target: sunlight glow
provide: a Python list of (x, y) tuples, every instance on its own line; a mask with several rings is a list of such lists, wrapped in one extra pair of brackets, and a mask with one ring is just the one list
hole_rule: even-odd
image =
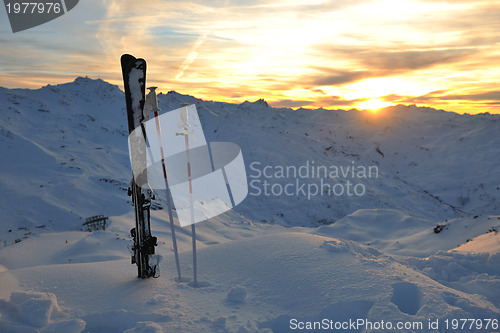
[(375, 113), (380, 109), (391, 105), (394, 103), (389, 102), (385, 102), (379, 99), (370, 99), (368, 100), (360, 103), (356, 105), (356, 108), (363, 110), (368, 110), (374, 113)]
[[(224, 1), (203, 1), (151, 0), (146, 7), (140, 2), (129, 0), (109, 0), (102, 2), (92, 0), (79, 6), (80, 13), (55, 22), (61, 26), (43, 25), (50, 33), (42, 34), (36, 29), (23, 32), (24, 40), (2, 30), (4, 38), (0, 52), (4, 65), (0, 65), (0, 86), (12, 88), (37, 87), (65, 82), (79, 75), (103, 79), (122, 87), (121, 72), (118, 65), (121, 54), (128, 53), (148, 60), (148, 85), (159, 86), (158, 92), (176, 91), (203, 99), (237, 103), (265, 98), (272, 106), (341, 109), (359, 108), (374, 110), (389, 105), (414, 104), (463, 113), (499, 112), (498, 79), (500, 72), (500, 45), (496, 37), (500, 28), (498, 5), (490, 0), (464, 1), (395, 0), (365, 1), (294, 0)], [(77, 32), (85, 42), (68, 43)]]
[(423, 95), (434, 90), (438, 90), (439, 86), (428, 81), (425, 77), (415, 80), (415, 74), (411, 75), (396, 77), (371, 78), (359, 81), (344, 87), (344, 95), (347, 99), (364, 98), (379, 98), (383, 96), (394, 94), (401, 95), (407, 95), (414, 96)]

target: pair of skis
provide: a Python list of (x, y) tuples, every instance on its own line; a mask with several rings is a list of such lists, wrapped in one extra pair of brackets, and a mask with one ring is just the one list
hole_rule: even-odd
[[(171, 201), (162, 142), (159, 118), (159, 110), (155, 91), (156, 87), (149, 87), (150, 93), (145, 98), (146, 68), (146, 63), (144, 59), (137, 59), (131, 55), (125, 53), (121, 58), (121, 62), (127, 110), (129, 134), (142, 135), (139, 146), (131, 147), (131, 157), (132, 163), (146, 163), (146, 131), (143, 123), (149, 119), (150, 111), (154, 113), (160, 151), (162, 167), (166, 190), (167, 205), (169, 215), (173, 245), (179, 282), (182, 281), (173, 218)], [(132, 263), (136, 263), (138, 267), (138, 276), (142, 278), (159, 277), (159, 256), (154, 254), (157, 243), (157, 238), (151, 235), (150, 222), (150, 206), (154, 196), (151, 190), (147, 189), (147, 175), (145, 171), (138, 175), (134, 174), (129, 189), (129, 194), (132, 198), (135, 210), (136, 227), (131, 230), (131, 235), (134, 240), (134, 244), (132, 248)], [(185, 135), (189, 186), (192, 208), (192, 191), (191, 174), (189, 158), (189, 140), (188, 136), (191, 132), (187, 120), (187, 107), (184, 114), (179, 121), (180, 135)], [(192, 227), (194, 287), (197, 287), (197, 277), (195, 225), (193, 221)], [(139, 167), (139, 170), (146, 170), (146, 167)], [(140, 127), (141, 131), (134, 131)]]
[[(131, 249), (132, 255), (132, 264), (137, 264), (139, 278), (155, 277), (159, 276), (159, 263), (158, 257), (155, 257), (155, 247), (157, 244), (157, 238), (152, 236), (150, 228), (150, 212), (151, 200), (155, 198), (153, 192), (146, 188), (147, 180), (147, 174), (145, 172), (139, 175), (134, 175), (128, 190), (128, 195), (131, 196), (135, 211), (135, 228), (131, 229), (130, 233), (133, 240), (133, 245)], [(129, 134), (133, 133), (135, 129), (140, 127), (145, 137), (145, 129), (143, 125), (145, 118), (143, 111), (145, 99), (146, 63), (144, 59), (137, 59), (130, 55), (125, 54), (121, 58), (121, 62), (126, 102)], [(145, 147), (136, 147), (139, 149), (130, 149), (135, 152), (131, 156), (132, 163), (143, 160), (146, 161), (145, 151)]]

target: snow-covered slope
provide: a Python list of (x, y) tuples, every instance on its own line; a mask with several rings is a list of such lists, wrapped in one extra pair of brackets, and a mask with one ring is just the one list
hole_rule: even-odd
[[(204, 101), (172, 92), (158, 97), (160, 106), (164, 111), (177, 108), (180, 102), (189, 102), (197, 105), (207, 140), (235, 142), (242, 147), (250, 185), (250, 195), (237, 209), (250, 219), (287, 225), (314, 226), (331, 223), (359, 209), (376, 208), (394, 209), (435, 222), (466, 215), (500, 213), (498, 180), (500, 148), (499, 140), (500, 116), (494, 115), (467, 116), (425, 108), (398, 106), (385, 109), (377, 115), (359, 111), (297, 110), (271, 108), (263, 101), (238, 105)], [(2, 161), (1, 185), (8, 196), (3, 197), (0, 206), (6, 217), (0, 225), (3, 230), (18, 226), (31, 228), (37, 226), (76, 228), (83, 218), (100, 213), (115, 215), (125, 213), (128, 208), (123, 198), (123, 189), (127, 187), (130, 172), (127, 153), (126, 124), (123, 93), (116, 87), (100, 80), (79, 78), (71, 83), (45, 87), (38, 90), (0, 89), (0, 133)], [(288, 167), (310, 171), (305, 177), (276, 173)], [(286, 194), (275, 195), (289, 183), (293, 185)], [(372, 171), (360, 175), (362, 169)], [(268, 183), (267, 196), (264, 181)]]
[[(329, 224), (362, 208), (390, 208), (435, 221), (466, 215), (500, 213), (498, 174), (500, 166), (498, 159), (500, 147), (497, 133), (500, 126), (500, 117), (496, 115), (467, 116), (432, 109), (401, 106), (389, 108), (377, 115), (353, 110), (347, 111), (272, 109), (263, 101), (238, 105), (204, 101), (173, 92), (158, 97), (160, 106), (164, 111), (176, 108), (180, 102), (189, 102), (197, 105), (208, 141), (228, 141), (237, 143), (242, 147), (251, 186), (250, 195), (238, 209), (251, 219), (288, 225), (312, 225)], [(127, 156), (126, 121), (122, 92), (118, 88), (100, 80), (78, 78), (74, 82), (35, 90), (0, 89), (1, 110), (0, 131), (2, 162), (2, 185), (10, 194), (9, 199), (2, 199), (1, 207), (14, 227), (24, 223), (27, 228), (40, 225), (54, 226), (63, 219), (68, 227), (75, 227), (83, 217), (99, 213), (114, 215), (124, 213), (127, 208), (122, 197), (130, 173)], [(310, 171), (308, 177), (299, 179), (302, 184), (319, 187), (321, 178), (334, 189), (328, 193), (324, 190), (314, 194), (314, 187), (304, 195), (295, 184), (289, 195), (273, 195), (289, 183), (295, 183), (297, 176), (276, 174), (279, 168), (307, 166)], [(31, 195), (28, 205), (21, 208), (13, 203)], [(55, 219), (41, 220), (38, 212), (44, 209)], [(331, 168), (346, 170), (346, 174), (332, 178)], [(318, 168), (327, 168), (329, 174), (311, 175)], [(351, 193), (356, 188), (361, 195), (349, 195), (347, 181), (351, 183)], [(371, 168), (373, 172), (363, 177), (358, 170)], [(264, 180), (269, 182), (269, 195), (264, 195)], [(267, 166), (272, 167), (265, 175), (263, 169)]]
[[(168, 111), (185, 102), (196, 104), (207, 141), (232, 141), (242, 148), (251, 193), (236, 209), (197, 225), (201, 289), (190, 287), (191, 266), (190, 230), (176, 227), (185, 282), (176, 282), (168, 219), (161, 200), (155, 201), (152, 223), (153, 234), (159, 238), (158, 251), (163, 257), (161, 278), (154, 280), (138, 280), (126, 247), (135, 220), (126, 191), (131, 173), (128, 159), (126, 118), (123, 91), (101, 80), (78, 78), (74, 82), (35, 90), (0, 89), (0, 186), (3, 192), (0, 205), (0, 332), (164, 332), (291, 332), (291, 318), (301, 322), (329, 319), (341, 321), (357, 320), (423, 323), (423, 328), (408, 329), (404, 332), (450, 331), (444, 328), (445, 319), (500, 319), (500, 255), (498, 251), (500, 175), (500, 116), (487, 114), (472, 116), (412, 106), (394, 106), (378, 112), (274, 109), (262, 100), (238, 105), (207, 101), (174, 92), (157, 96), (161, 110)], [(99, 214), (110, 216), (110, 226), (104, 231), (89, 233), (79, 231), (86, 217)], [(389, 330), (359, 327), (350, 331), (377, 332)], [(439, 329), (429, 328), (429, 320), (439, 320)]]
[(38, 90), (0, 89), (1, 119), (0, 117), (1, 166), (0, 183), (4, 193), (0, 200), (2, 215), (0, 226), (3, 242), (12, 243), (16, 238), (21, 239), (26, 234), (47, 230), (71, 230), (79, 227), (86, 217), (98, 214), (118, 214), (126, 212), (128, 208), (123, 194), (128, 185), (128, 165), (126, 117), (123, 104), (123, 93), (116, 87), (102, 81), (78, 78), (74, 82), (55, 86), (47, 86)]
[[(43, 236), (25, 242), (40, 248), (50, 247), (53, 253), (43, 258), (43, 265), (29, 264), (20, 259), (8, 270), (0, 273), (0, 278), (9, 284), (2, 286), (2, 296), (10, 300), (0, 302), (2, 317), (0, 328), (10, 327), (17, 333), (25, 326), (52, 330), (56, 327), (77, 331), (86, 325), (85, 332), (122, 332), (129, 329), (135, 332), (288, 332), (295, 319), (299, 322), (330, 320), (340, 323), (360, 319), (373, 323), (405, 323), (424, 326), (399, 331), (412, 332), (429, 332), (428, 319), (439, 320), (442, 326), (447, 318), (499, 319), (499, 300), (497, 289), (498, 280), (490, 278), (499, 275), (500, 254), (483, 255), (439, 253), (428, 260), (411, 262), (385, 255), (374, 248), (362, 246), (355, 242), (290, 231), (284, 231), (204, 247), (199, 252), (200, 288), (191, 288), (188, 278), (183, 284), (175, 281), (175, 265), (171, 254), (165, 253), (160, 279), (138, 280), (128, 260), (115, 257), (111, 254), (123, 248), (122, 244), (113, 240), (113, 233), (101, 232), (73, 234), (61, 233)], [(181, 255), (185, 277), (190, 275), (190, 252), (184, 251)], [(31, 246), (21, 244), (12, 245), (20, 257), (29, 257)], [(369, 329), (363, 324), (350, 332), (378, 332), (391, 330)], [(101, 252), (110, 254), (109, 260), (95, 258), (96, 247)], [(14, 299), (19, 291), (23, 289), (23, 302)], [(52, 303), (34, 301), (41, 297), (53, 299)], [(27, 309), (40, 313), (36, 318)], [(458, 329), (452, 332), (470, 332)], [(48, 311), (51, 306), (58, 311)], [(70, 240), (65, 244), (65, 235)]]

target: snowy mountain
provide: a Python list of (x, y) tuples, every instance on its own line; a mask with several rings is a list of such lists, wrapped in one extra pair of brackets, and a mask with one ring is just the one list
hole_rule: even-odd
[[(388, 108), (376, 116), (354, 110), (347, 111), (273, 109), (262, 100), (253, 103), (247, 102), (240, 105), (204, 101), (173, 92), (158, 97), (160, 108), (170, 110), (185, 102), (196, 103), (208, 141), (230, 141), (242, 146), (250, 183), (250, 197), (237, 209), (253, 220), (288, 225), (314, 226), (331, 223), (360, 209), (385, 208), (401, 210), (413, 216), (439, 221), (462, 216), (500, 213), (497, 157), (500, 150), (497, 133), (500, 126), (500, 115), (469, 116), (411, 106), (399, 106)], [(2, 187), (10, 191), (9, 200), (3, 199), (1, 209), (13, 224), (1, 223), (13, 226), (33, 227), (40, 224), (60, 228), (61, 219), (68, 230), (79, 226), (81, 218), (97, 213), (116, 215), (129, 210), (123, 199), (123, 191), (128, 185), (130, 175), (127, 148), (127, 132), (123, 93), (116, 87), (100, 80), (78, 78), (74, 82), (35, 90), (0, 90), (3, 117), (0, 121), (0, 139), (2, 143)], [(333, 167), (338, 169), (338, 178), (326, 184), (342, 183), (332, 191), (343, 195), (320, 193), (310, 196), (296, 189), (299, 195), (273, 195), (296, 178), (277, 175), (281, 167), (309, 170), (309, 177), (302, 177), (301, 183), (320, 185), (319, 177), (313, 177), (313, 172), (332, 177)], [(358, 177), (358, 170), (372, 167), (372, 176)], [(27, 196), (32, 198), (23, 207), (10, 204)], [(45, 209), (54, 219), (40, 220), (40, 209)], [(352, 190), (364, 191), (363, 195), (347, 195), (349, 180)], [(269, 184), (267, 197), (263, 183), (266, 179)]]
[(81, 219), (96, 213), (120, 213), (119, 206), (123, 207), (121, 212), (126, 212), (126, 206), (123, 202), (123, 189), (128, 186), (129, 164), (126, 144), (127, 132), (125, 112), (123, 108), (123, 97), (117, 88), (102, 81), (79, 78), (72, 83), (55, 86), (47, 86), (38, 90), (13, 90), (1, 89), (2, 120), (0, 126), (0, 138), (2, 142), (1, 185), (8, 195), (1, 197), (2, 220), (1, 225), (3, 235), (17, 228), (59, 230), (71, 230), (81, 225)]
[[(272, 109), (264, 100), (234, 104), (206, 101), (174, 92), (157, 96), (162, 111), (176, 109), (180, 103), (193, 103), (197, 108), (207, 141), (230, 141), (241, 146), (247, 172), (249, 196), (234, 210), (197, 225), (201, 289), (176, 282), (168, 222), (161, 198), (154, 203), (152, 233), (160, 239), (158, 250), (164, 257), (161, 277), (155, 280), (136, 280), (126, 247), (134, 220), (127, 189), (131, 174), (128, 155), (126, 114), (123, 91), (101, 80), (78, 78), (74, 82), (33, 90), (0, 88), (0, 149), (1, 155), (0, 248), (0, 331), (29, 332), (39, 329), (49, 332), (203, 332), (293, 332), (291, 318), (301, 323), (329, 318), (339, 321), (360, 320), (422, 323), (425, 327), (403, 330), (409, 332), (443, 331), (446, 319), (474, 318), (498, 320), (500, 315), (500, 238), (497, 231), (500, 227), (500, 160), (500, 115), (461, 115), (440, 110), (400, 105), (384, 109), (376, 114), (366, 111)], [(190, 231), (177, 226), (183, 271), (189, 276), (191, 268)], [(89, 233), (80, 231), (85, 218), (99, 213), (110, 217), (111, 225), (106, 231)], [(349, 331), (364, 332), (391, 331), (363, 326)], [(429, 327), (431, 320), (439, 320), (439, 329)], [(459, 328), (452, 331), (467, 332), (474, 330)]]

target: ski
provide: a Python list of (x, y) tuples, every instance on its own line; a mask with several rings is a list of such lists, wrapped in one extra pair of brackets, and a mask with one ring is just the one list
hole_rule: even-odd
[[(133, 244), (131, 248), (132, 256), (132, 263), (137, 265), (139, 278), (159, 277), (159, 263), (160, 257), (155, 254), (155, 247), (157, 244), (157, 238), (151, 235), (150, 222), (150, 208), (154, 195), (151, 190), (147, 188), (147, 177), (146, 170), (140, 174), (133, 174), (130, 186), (128, 190), (128, 195), (131, 196), (135, 211), (135, 228), (131, 229), (130, 234), (133, 239)], [(129, 135), (142, 135), (144, 140), (138, 140), (137, 146), (131, 146), (131, 159), (132, 169), (134, 170), (134, 163), (145, 163), (146, 159), (146, 149), (145, 145), (146, 139), (145, 130), (143, 122), (149, 119), (149, 114), (147, 115), (143, 112), (145, 101), (146, 63), (144, 59), (137, 59), (133, 56), (125, 53), (121, 58), (121, 63), (126, 103)], [(139, 132), (134, 130), (138, 128), (142, 128)]]

